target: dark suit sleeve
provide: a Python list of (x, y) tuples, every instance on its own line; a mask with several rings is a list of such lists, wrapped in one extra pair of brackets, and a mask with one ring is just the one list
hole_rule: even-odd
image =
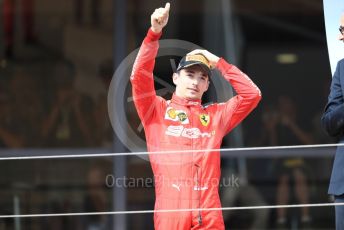
[(341, 84), (344, 79), (344, 71), (342, 71), (344, 67), (344, 59), (338, 62), (336, 70), (332, 80), (329, 97), (328, 98), (328, 102), (326, 106), (323, 114), (321, 120), (322, 125), (326, 132), (331, 136), (337, 136), (342, 133), (344, 125), (344, 106), (343, 102), (344, 102), (342, 87), (344, 87), (344, 85)]

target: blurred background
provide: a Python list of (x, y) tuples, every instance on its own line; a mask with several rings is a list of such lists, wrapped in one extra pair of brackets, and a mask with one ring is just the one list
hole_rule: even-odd
[[(108, 94), (112, 76), (122, 61), (132, 52), (139, 47), (150, 25), (150, 16), (154, 9), (165, 5), (165, 1), (151, 0), (59, 0), (0, 0), (0, 148), (0, 157), (62, 155), (119, 152), (131, 152), (130, 148), (122, 143), (116, 135), (110, 121), (108, 110)], [(320, 118), (327, 99), (331, 77), (330, 67), (327, 50), (322, 0), (191, 0), (187, 1), (173, 0), (171, 4), (170, 19), (161, 39), (178, 39), (191, 42), (225, 58), (249, 75), (262, 91), (263, 100), (248, 118), (223, 141), (223, 148), (324, 144), (336, 142), (325, 135), (320, 126)], [(137, 156), (101, 157), (19, 160), (0, 160), (0, 215), (48, 213), (120, 211), (127, 210), (151, 210), (154, 206), (154, 184), (145, 180), (153, 178), (149, 162)], [(327, 192), (334, 148), (295, 148), (280, 150), (222, 152), (222, 178), (239, 178), (239, 188), (224, 186), (220, 188), (223, 207), (307, 203), (323, 203), (330, 202)], [(286, 229), (334, 229), (334, 209), (330, 207), (257, 211), (224, 211), (225, 224), (232, 229), (275, 229), (279, 227), (279, 220), (286, 219)], [(0, 229), (153, 229), (153, 214), (117, 215), (0, 219)], [(131, 99), (130, 84), (125, 84), (124, 94), (114, 94), (124, 102), (121, 108), (113, 108), (112, 115), (121, 114), (126, 117), (128, 130), (133, 130), (128, 137), (144, 140), (144, 135)], [(173, 71), (172, 58), (177, 64), (181, 56), (170, 55), (158, 57), (154, 74), (161, 80), (155, 85), (163, 97), (169, 98), (173, 89), (171, 78)], [(204, 98), (204, 102), (217, 101), (216, 90), (214, 86)], [(113, 186), (108, 179), (124, 178), (120, 186)], [(143, 183), (127, 184), (136, 179), (143, 178)], [(141, 151), (145, 151), (145, 145), (140, 145)]]

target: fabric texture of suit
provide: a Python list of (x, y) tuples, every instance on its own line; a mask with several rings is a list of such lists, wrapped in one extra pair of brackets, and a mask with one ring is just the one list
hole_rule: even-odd
[[(323, 126), (327, 133), (331, 136), (339, 138), (339, 143), (344, 143), (344, 78), (344, 58), (338, 62), (337, 67), (332, 80), (328, 102), (321, 120)], [(332, 195), (338, 196), (344, 194), (344, 146), (339, 146), (336, 151), (332, 172), (328, 193)]]

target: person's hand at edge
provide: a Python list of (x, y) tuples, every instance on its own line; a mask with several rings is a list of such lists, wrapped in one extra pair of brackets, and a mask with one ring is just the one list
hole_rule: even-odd
[(215, 68), (217, 64), (220, 59), (219, 57), (213, 54), (206, 50), (200, 49), (196, 49), (194, 50), (187, 54), (187, 55), (191, 55), (200, 54), (202, 55), (209, 61), (211, 68)]

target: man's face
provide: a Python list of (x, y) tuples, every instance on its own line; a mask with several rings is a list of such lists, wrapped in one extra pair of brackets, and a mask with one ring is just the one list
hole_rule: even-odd
[(199, 65), (196, 65), (183, 69), (180, 70), (179, 73), (175, 73), (173, 76), (173, 81), (176, 86), (176, 95), (180, 97), (193, 100), (196, 99), (201, 99), (204, 92), (208, 89), (209, 85), (209, 78), (206, 72)]
[(343, 13), (340, 19), (340, 33), (338, 38), (340, 39), (338, 40), (344, 41), (344, 15)]

